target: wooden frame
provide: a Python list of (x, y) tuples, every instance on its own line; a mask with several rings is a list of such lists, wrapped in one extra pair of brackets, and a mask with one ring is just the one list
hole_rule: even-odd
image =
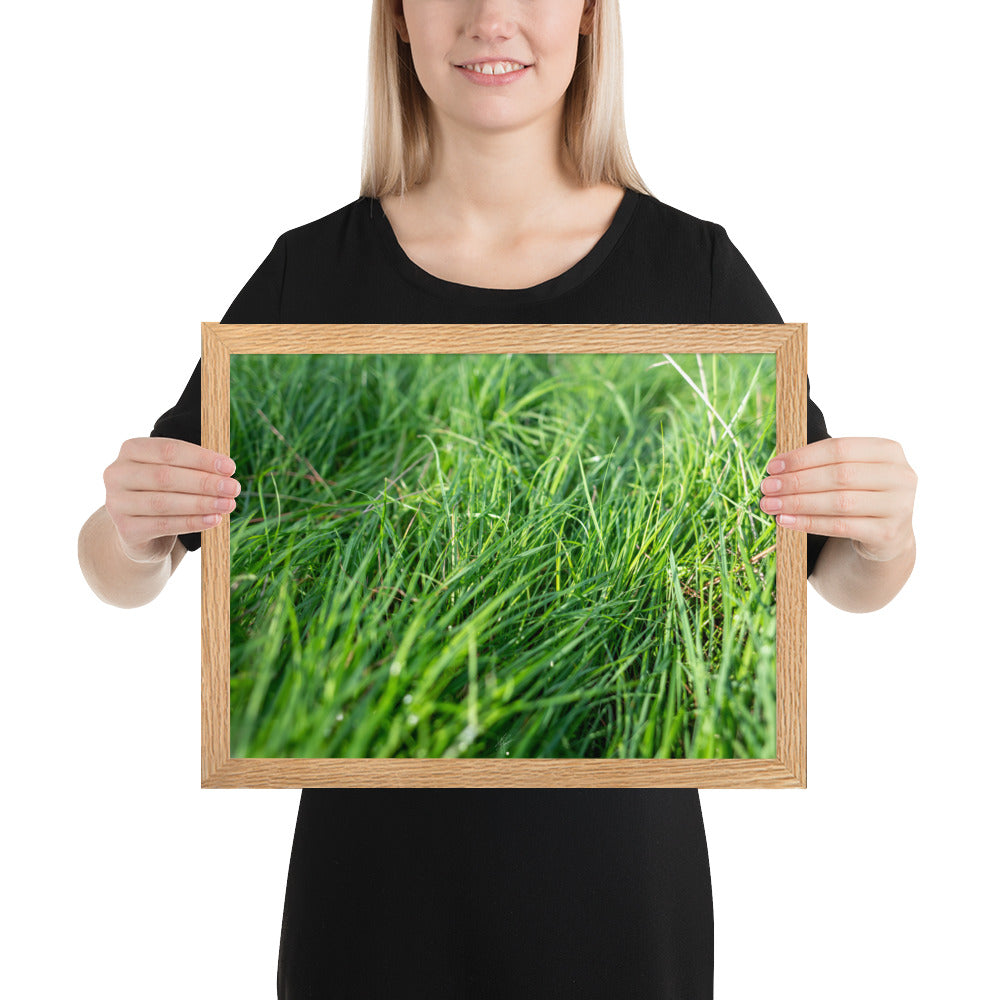
[[(228, 521), (204, 536), (202, 553), (202, 787), (486, 786), (583, 787), (806, 787), (806, 536), (801, 532), (777, 529), (776, 755), (774, 759), (594, 759), (334, 758), (230, 758), (230, 539)], [(225, 325), (206, 322), (202, 326), (202, 444), (225, 454), (230, 446), (230, 355), (235, 354), (486, 354), (773, 353), (777, 375), (777, 452), (806, 444), (806, 324), (701, 326), (695, 325)]]

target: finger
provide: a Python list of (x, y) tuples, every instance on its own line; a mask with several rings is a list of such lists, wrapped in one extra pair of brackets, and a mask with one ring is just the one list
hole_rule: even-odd
[(844, 491), (867, 491), (890, 492), (899, 487), (899, 471), (895, 465), (881, 463), (845, 462), (837, 464), (806, 468), (797, 472), (791, 471), (769, 476), (762, 480), (760, 488), (765, 495), (778, 496), (809, 493)]
[(115, 523), (123, 543), (128, 548), (137, 548), (146, 544), (155, 539), (168, 536), (205, 531), (220, 524), (224, 518), (219, 514), (201, 515), (194, 514), (186, 516), (144, 517), (126, 517)]
[(885, 536), (885, 519), (876, 517), (838, 517), (811, 515), (797, 515), (779, 514), (776, 519), (778, 526), (825, 536), (852, 538), (863, 544), (875, 544)]
[(130, 491), (121, 494), (114, 505), (116, 515), (120, 517), (147, 517), (160, 518), (164, 517), (231, 513), (236, 507), (236, 499), (230, 496), (210, 496), (171, 492), (149, 491), (144, 492)]
[(241, 487), (238, 481), (231, 477), (184, 467), (159, 464), (150, 464), (131, 461), (108, 469), (106, 475), (108, 485), (118, 491), (141, 492), (177, 493), (216, 497), (234, 497), (239, 495)]
[(786, 495), (764, 496), (759, 503), (764, 513), (840, 517), (889, 517), (897, 512), (898, 504), (891, 493), (870, 491), (834, 491)]
[(235, 462), (228, 456), (179, 439), (146, 437), (133, 439), (125, 442), (121, 450), (121, 457), (131, 461), (149, 464), (181, 467), (229, 476), (235, 471)]
[(767, 464), (767, 473), (778, 474), (795, 472), (809, 468), (849, 462), (854, 463), (897, 463), (905, 461), (901, 445), (893, 440), (881, 438), (855, 437), (842, 437), (821, 440), (790, 451), (778, 454)]

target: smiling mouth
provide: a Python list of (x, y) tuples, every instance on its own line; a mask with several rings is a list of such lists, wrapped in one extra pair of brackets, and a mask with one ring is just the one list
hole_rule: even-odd
[(497, 62), (489, 62), (470, 64), (459, 64), (459, 68), (461, 68), (478, 73), (482, 75), (488, 75), (497, 76), (523, 69), (528, 65), (509, 61), (499, 61)]

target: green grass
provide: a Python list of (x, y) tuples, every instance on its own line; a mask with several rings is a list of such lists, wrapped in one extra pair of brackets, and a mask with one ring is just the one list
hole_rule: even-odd
[(775, 523), (757, 507), (765, 464), (774, 452), (774, 355), (553, 355), (233, 355), (231, 447), (243, 493), (231, 521), (231, 752), (234, 757), (722, 758), (775, 756)]

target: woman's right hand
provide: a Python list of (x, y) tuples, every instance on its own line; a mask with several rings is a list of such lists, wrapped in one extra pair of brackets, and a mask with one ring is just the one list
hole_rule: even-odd
[(206, 530), (220, 523), (223, 515), (233, 512), (241, 486), (233, 477), (236, 464), (227, 456), (188, 442), (171, 438), (133, 438), (123, 443), (117, 459), (105, 469), (106, 508), (118, 534), (123, 553), (135, 562), (159, 562), (171, 552), (178, 534)]

